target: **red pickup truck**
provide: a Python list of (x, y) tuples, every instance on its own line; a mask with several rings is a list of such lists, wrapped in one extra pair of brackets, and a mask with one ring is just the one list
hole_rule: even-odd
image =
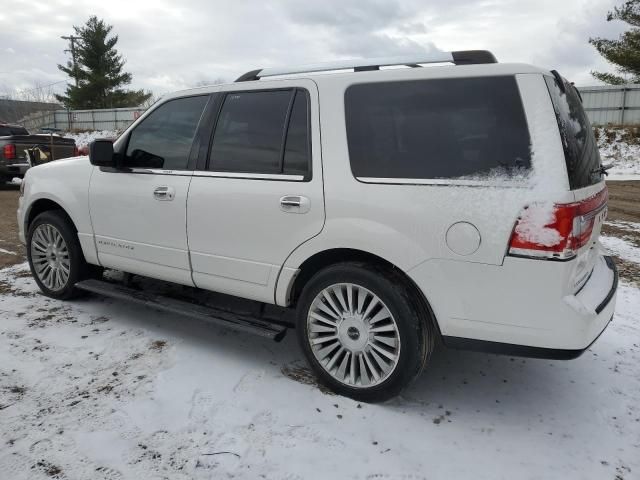
[(79, 154), (74, 140), (61, 137), (57, 135), (41, 134), (31, 135), (23, 126), (4, 123), (0, 123), (0, 184), (11, 181), (14, 177), (23, 178), (26, 171), (30, 167), (25, 150), (29, 149), (38, 148), (47, 155), (49, 161), (76, 156)]

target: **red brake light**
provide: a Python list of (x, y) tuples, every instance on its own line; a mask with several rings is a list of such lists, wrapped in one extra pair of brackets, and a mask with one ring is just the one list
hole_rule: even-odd
[(608, 192), (606, 187), (597, 194), (583, 201), (567, 204), (534, 204), (526, 207), (516, 222), (511, 238), (509, 248), (509, 255), (554, 259), (569, 259), (575, 256), (578, 250), (589, 242), (591, 238), (597, 215), (606, 208), (608, 197)]
[(16, 158), (16, 148), (14, 144), (5, 144), (3, 148), (3, 152), (4, 158), (8, 160), (12, 160)]

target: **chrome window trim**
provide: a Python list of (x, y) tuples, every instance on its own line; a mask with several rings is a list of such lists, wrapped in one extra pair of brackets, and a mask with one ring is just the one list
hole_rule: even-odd
[(123, 172), (128, 173), (146, 174), (165, 175), (190, 176), (192, 176), (194, 172), (193, 170), (176, 170), (156, 169), (134, 168), (123, 170)]
[[(114, 172), (121, 173), (146, 174), (176, 176), (210, 177), (219, 178), (244, 179), (255, 180), (288, 181), (303, 182), (305, 178), (304, 175), (278, 174), (266, 174), (231, 172), (215, 172), (196, 170), (174, 170), (156, 169), (132, 168), (123, 170), (113, 170)], [(101, 169), (106, 167), (100, 167)]]
[(278, 174), (247, 173), (235, 172), (205, 171), (195, 171), (192, 176), (203, 177), (228, 178), (237, 179), (268, 180), (293, 181), (297, 181), (299, 182), (304, 181), (304, 175)]
[(527, 181), (495, 181), (477, 180), (433, 179), (394, 178), (364, 177), (356, 177), (357, 180), (363, 183), (376, 184), (419, 185), (450, 186), (493, 187), (516, 188), (529, 188), (531, 184)]

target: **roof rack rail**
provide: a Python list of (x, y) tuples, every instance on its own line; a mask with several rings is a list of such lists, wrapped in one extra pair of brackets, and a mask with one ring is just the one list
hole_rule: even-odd
[(432, 54), (392, 57), (350, 60), (346, 60), (293, 67), (269, 68), (252, 70), (240, 76), (235, 82), (252, 81), (265, 77), (294, 74), (349, 69), (356, 71), (365, 71), (378, 70), (383, 66), (389, 66), (404, 65), (410, 67), (418, 67), (422, 64), (439, 63), (452, 63), (456, 65), (463, 65), (497, 63), (497, 59), (491, 52), (484, 50), (471, 50), (467, 51), (437, 52)]

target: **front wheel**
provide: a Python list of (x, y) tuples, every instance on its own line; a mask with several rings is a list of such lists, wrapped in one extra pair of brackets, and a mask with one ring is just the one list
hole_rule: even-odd
[(47, 211), (37, 216), (29, 227), (27, 237), (27, 255), (32, 274), (41, 290), (45, 295), (59, 299), (68, 299), (78, 295), (79, 291), (74, 287), (77, 282), (88, 277), (90, 270), (84, 258), (75, 230), (65, 214), (58, 211)]
[(396, 395), (412, 381), (422, 370), (433, 348), (434, 338), (428, 319), (420, 318), (419, 309), (403, 282), (390, 272), (378, 271), (366, 265), (353, 263), (346, 263), (329, 267), (316, 274), (304, 288), (297, 306), (297, 328), (299, 341), (311, 366), (321, 381), (337, 393), (359, 400), (369, 402), (384, 401)]

